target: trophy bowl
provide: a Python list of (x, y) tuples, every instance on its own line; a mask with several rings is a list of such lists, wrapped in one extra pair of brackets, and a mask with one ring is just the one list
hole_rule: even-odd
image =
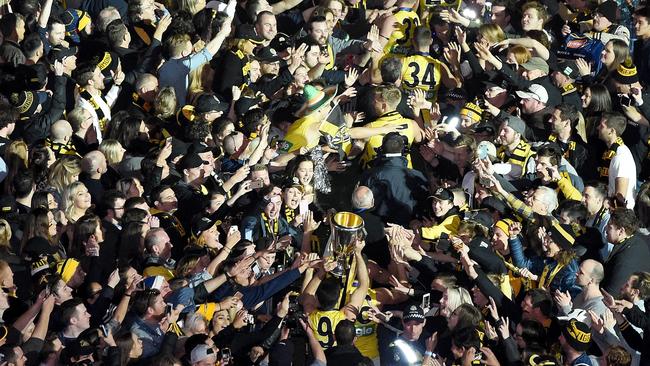
[(364, 240), (366, 235), (363, 219), (359, 215), (349, 212), (339, 212), (334, 215), (331, 224), (332, 228), (329, 241), (330, 245), (330, 253), (332, 253), (338, 265), (331, 272), (334, 276), (341, 277), (349, 271), (349, 258), (353, 252), (355, 245), (358, 240)]

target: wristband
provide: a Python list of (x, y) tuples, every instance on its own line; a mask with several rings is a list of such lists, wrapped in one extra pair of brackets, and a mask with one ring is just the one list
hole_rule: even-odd
[(431, 351), (426, 351), (424, 355), (426, 356), (424, 357), (436, 357), (437, 355)]

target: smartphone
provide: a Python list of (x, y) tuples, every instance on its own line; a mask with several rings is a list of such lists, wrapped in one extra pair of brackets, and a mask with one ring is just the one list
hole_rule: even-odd
[(250, 184), (251, 189), (259, 189), (263, 187), (264, 185), (264, 184), (263, 180), (259, 179), (252, 181)]
[(239, 299), (242, 299), (243, 298), (243, 294), (242, 293), (238, 291), (239, 292), (237, 292), (232, 296)]
[(475, 354), (474, 361), (478, 361), (482, 359), (483, 357), (483, 356), (482, 352), (478, 351)]
[(108, 327), (104, 324), (100, 324), (100, 326), (99, 327), (104, 337), (107, 337), (109, 332), (108, 329)]
[(231, 225), (228, 232), (228, 235), (230, 235), (239, 230), (237, 226), (235, 225)]
[(224, 360), (229, 360), (231, 357), (231, 353), (230, 348), (229, 348), (225, 347), (227, 348), (222, 348), (220, 352), (221, 354), (221, 360), (226, 361)]
[(299, 203), (299, 211), (301, 215), (303, 215), (307, 213), (309, 209), (309, 204), (307, 200), (301, 199)]
[(631, 100), (630, 96), (624, 94), (620, 94), (622, 95), (619, 95), (619, 102), (621, 106), (630, 107), (632, 103), (632, 98)]
[(488, 147), (486, 144), (479, 144), (477, 148), (477, 155), (478, 159), (482, 160), (486, 160), (489, 158)]
[(434, 7), (439, 6), (442, 4), (442, 0), (425, 0), (425, 6), (428, 7)]
[(279, 137), (280, 136), (276, 135), (272, 137), (269, 143), (269, 145), (272, 149), (276, 149), (278, 145)]
[(261, 271), (258, 263), (254, 261), (251, 267), (251, 268), (255, 276), (257, 276), (260, 272)]
[(170, 315), (173, 309), (173, 305), (169, 303), (168, 303), (165, 308), (165, 314)]
[(427, 313), (430, 309), (430, 293), (425, 293), (422, 298), (422, 304), (421, 306), (425, 313)]

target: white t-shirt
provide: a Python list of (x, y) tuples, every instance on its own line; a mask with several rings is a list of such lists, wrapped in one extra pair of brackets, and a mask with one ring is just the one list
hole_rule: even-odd
[(632, 155), (628, 147), (624, 145), (622, 145), (617, 148), (616, 154), (612, 159), (609, 166), (608, 195), (612, 198), (615, 194), (616, 190), (615, 184), (616, 178), (628, 178), (628, 183), (627, 190), (625, 194), (625, 198), (627, 202), (627, 208), (633, 209), (635, 204), (635, 190), (637, 177), (636, 166)]

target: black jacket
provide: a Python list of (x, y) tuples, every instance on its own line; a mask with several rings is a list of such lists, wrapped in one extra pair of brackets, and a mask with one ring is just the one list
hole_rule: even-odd
[(373, 167), (364, 173), (360, 180), (360, 184), (366, 186), (372, 190), (375, 202), (375, 213), (381, 217), (387, 222), (396, 223), (400, 225), (408, 225), (413, 215), (414, 210), (419, 203), (426, 199), (428, 193), (427, 180), (421, 172), (407, 167), (407, 159), (401, 156), (396, 157), (377, 158)]
[(650, 250), (647, 242), (647, 238), (638, 234), (634, 234), (623, 242), (615, 245), (604, 265), (605, 276), (600, 286), (615, 297), (619, 294), (621, 288), (633, 272), (643, 271), (650, 272), (650, 261), (647, 260), (650, 258)]
[(327, 363), (331, 365), (344, 366), (354, 366), (358, 365), (361, 361), (367, 360), (367, 357), (363, 356), (357, 348), (353, 345), (342, 345), (330, 348), (325, 351)]
[(29, 146), (39, 140), (44, 139), (49, 135), (51, 126), (53, 122), (61, 119), (65, 108), (66, 99), (65, 90), (65, 86), (67, 78), (63, 76), (54, 76), (54, 86), (51, 104), (49, 110), (36, 114), (23, 121), (18, 121), (14, 131), (11, 136), (13, 140), (22, 137)]
[(202, 213), (209, 203), (210, 193), (206, 194), (181, 180), (172, 186), (172, 188), (176, 195), (178, 202), (178, 209), (175, 213), (184, 228), (190, 228), (191, 226), (192, 218), (197, 214)]
[(562, 102), (562, 96), (560, 91), (552, 82), (548, 76), (544, 76), (533, 80), (526, 80), (513, 71), (511, 67), (504, 62), (502, 67), (499, 71), (503, 74), (508, 83), (519, 90), (526, 90), (531, 84), (539, 84), (545, 87), (548, 94), (548, 102), (545, 104), (549, 107), (554, 107)]
[[(619, 327), (625, 340), (631, 348), (641, 353), (641, 358), (640, 365), (650, 365), (650, 354), (645, 350), (650, 349), (650, 337), (642, 336), (633, 328), (629, 325), (631, 324), (642, 329), (645, 336), (650, 333), (650, 319), (646, 311), (642, 311), (639, 307), (635, 305), (630, 309), (624, 309), (623, 314), (626, 318), (628, 322), (626, 322)], [(644, 302), (644, 306), (650, 306), (650, 300), (646, 299)]]

